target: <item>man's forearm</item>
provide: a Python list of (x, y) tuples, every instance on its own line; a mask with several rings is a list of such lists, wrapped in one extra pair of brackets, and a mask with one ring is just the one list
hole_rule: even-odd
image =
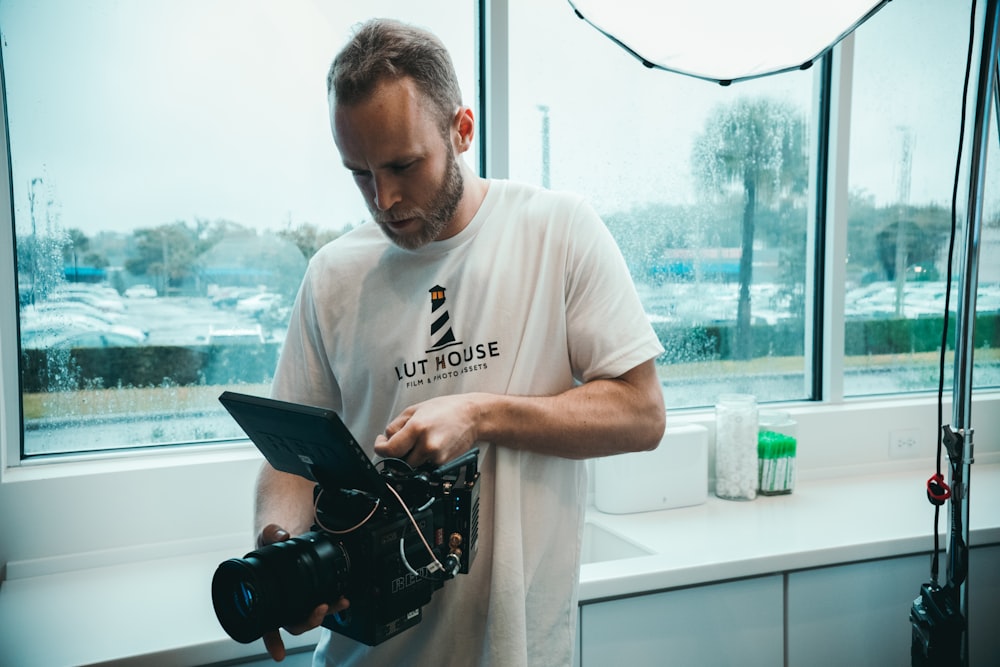
[(262, 466), (257, 481), (254, 527), (255, 533), (259, 536), (263, 528), (269, 524), (278, 525), (293, 536), (309, 531), (313, 523), (312, 500), (313, 483), (304, 478), (275, 470), (271, 465), (265, 462)]
[(618, 378), (592, 381), (555, 396), (541, 397), (501, 396), (487, 400), (480, 420), (479, 439), (501, 445), (569, 458), (586, 458), (653, 449), (658, 445), (665, 427), (665, 413), (662, 395), (654, 364), (650, 361), (635, 368)]

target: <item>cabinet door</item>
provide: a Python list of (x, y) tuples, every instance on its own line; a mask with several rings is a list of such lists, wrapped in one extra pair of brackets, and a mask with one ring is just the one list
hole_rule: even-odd
[(969, 619), (969, 665), (1000, 665), (1000, 632), (998, 632), (998, 619), (1000, 619), (1000, 545), (970, 548), (968, 595)]
[(928, 581), (930, 562), (929, 555), (866, 562), (791, 573), (788, 579), (787, 619), (788, 623), (788, 667), (865, 667), (909, 667), (911, 635), (909, 611), (922, 583)]
[[(911, 626), (909, 612), (922, 584), (929, 580), (930, 558), (928, 554), (803, 571), (790, 574), (788, 584), (788, 667), (840, 667), (844, 665), (880, 667), (910, 667)], [(969, 665), (1000, 665), (1000, 634), (996, 630), (996, 619), (1000, 618), (1000, 546), (971, 548), (969, 563)], [(939, 582), (945, 583), (945, 553), (941, 552)]]
[(628, 665), (632, 667), (674, 665), (769, 667), (783, 664), (782, 575), (763, 577), (681, 589), (585, 605), (581, 609), (581, 667), (605, 667), (609, 665)]

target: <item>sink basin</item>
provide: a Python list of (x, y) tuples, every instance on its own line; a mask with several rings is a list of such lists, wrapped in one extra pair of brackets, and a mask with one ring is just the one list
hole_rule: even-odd
[(653, 552), (611, 532), (597, 525), (587, 522), (584, 526), (584, 532), (582, 546), (582, 564), (610, 561), (651, 555)]

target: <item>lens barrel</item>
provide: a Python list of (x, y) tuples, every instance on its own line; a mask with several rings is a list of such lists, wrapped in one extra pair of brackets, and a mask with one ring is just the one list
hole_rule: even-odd
[(220, 624), (230, 637), (241, 643), (252, 643), (266, 632), (304, 620), (318, 604), (335, 602), (342, 596), (350, 570), (350, 560), (341, 543), (325, 533), (317, 531), (266, 546), (249, 553), (242, 559), (229, 559), (218, 566), (212, 581), (213, 606)]

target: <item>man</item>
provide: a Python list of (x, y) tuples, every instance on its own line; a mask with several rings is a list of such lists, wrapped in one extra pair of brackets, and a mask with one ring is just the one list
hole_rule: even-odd
[[(396, 22), (377, 20), (362, 25), (334, 61), (328, 79), (332, 131), (343, 162), (351, 172), (375, 219), (322, 248), (312, 259), (297, 298), (273, 384), (275, 398), (336, 409), (357, 439), (377, 456), (402, 458), (413, 465), (447, 462), (474, 446), (480, 447), (480, 549), (469, 573), (448, 582), (425, 607), (421, 624), (373, 648), (326, 631), (317, 651), (317, 665), (563, 665), (571, 662), (576, 624), (579, 560), (586, 489), (584, 458), (656, 448), (664, 430), (664, 404), (653, 360), (662, 350), (640, 305), (618, 249), (595, 213), (578, 197), (476, 176), (460, 157), (474, 141), (473, 112), (463, 104), (448, 52), (432, 34)], [(264, 463), (258, 482), (256, 524), (262, 544), (303, 532), (313, 523), (311, 483), (277, 471)], [(300, 632), (350, 603), (343, 600), (322, 606), (293, 632)], [(279, 660), (285, 653), (277, 632), (264, 637), (270, 654)]]

